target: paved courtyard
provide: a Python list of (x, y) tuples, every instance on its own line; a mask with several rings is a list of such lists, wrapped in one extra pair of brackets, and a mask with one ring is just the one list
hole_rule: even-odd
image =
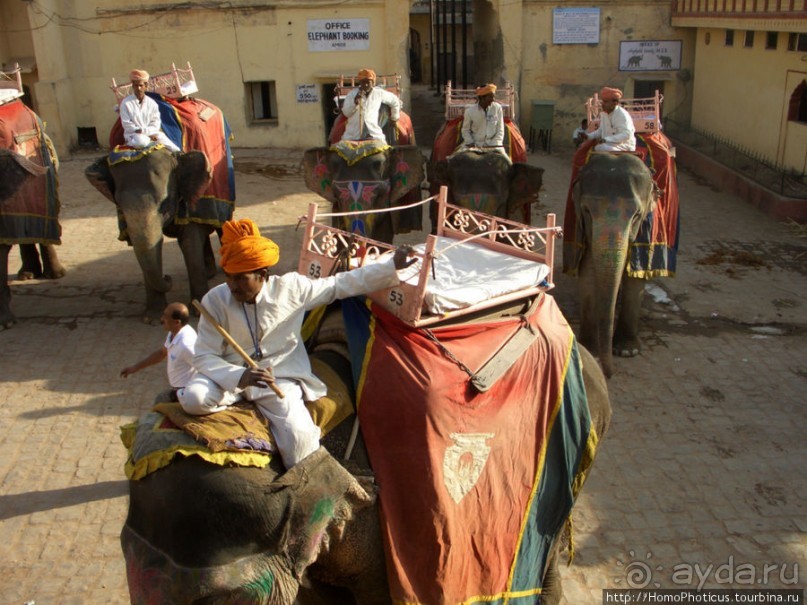
[[(575, 559), (572, 566), (561, 569), (569, 605), (600, 604), (604, 587), (738, 587), (803, 588), (807, 577), (807, 408), (807, 242), (804, 229), (771, 220), (735, 197), (716, 191), (683, 170), (679, 175), (682, 226), (677, 277), (654, 280), (644, 310), (642, 356), (618, 360), (609, 388), (614, 411), (612, 424), (574, 514)], [(112, 604), (128, 602), (124, 563), (118, 540), (128, 503), (119, 428), (145, 412), (167, 379), (161, 365), (122, 380), (119, 371), (161, 345), (165, 332), (140, 322), (143, 293), (139, 268), (132, 252), (116, 239), (115, 209), (83, 179), (83, 171), (96, 155), (82, 154), (63, 159), (61, 177), (63, 243), (59, 252), (69, 274), (60, 281), (12, 282), (13, 308), (20, 322), (0, 335), (0, 604)], [(298, 165), (300, 150), (236, 150), (238, 216), (254, 218), (265, 234), (281, 242), (283, 270), (294, 269), (300, 238), (295, 221), (317, 197), (305, 191)], [(562, 217), (571, 164), (569, 153), (532, 153), (530, 162), (546, 168), (542, 205), (535, 213), (536, 222), (549, 210)], [(187, 301), (187, 281), (175, 241), (165, 247), (166, 272), (175, 278), (169, 300)], [(573, 325), (576, 320), (573, 280), (557, 275), (555, 295)], [(10, 272), (18, 269), (18, 254), (12, 250)]]

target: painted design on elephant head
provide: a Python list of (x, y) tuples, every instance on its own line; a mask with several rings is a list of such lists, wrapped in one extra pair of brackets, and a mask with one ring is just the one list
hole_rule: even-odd
[(266, 571), (263, 575), (249, 582), (244, 585), (244, 592), (247, 593), (254, 602), (265, 602), (272, 594), (275, 583), (275, 577), (270, 571)]
[(494, 433), (451, 433), (450, 437), (454, 440), (453, 444), (446, 449), (443, 462), (444, 484), (454, 502), (458, 504), (470, 491), (478, 480), (490, 454), (491, 448), (486, 442), (490, 438), (494, 437)]
[(313, 168), (313, 172), (319, 183), (319, 185), (323, 194), (330, 195), (332, 187), (332, 181), (327, 164), (327, 154), (323, 152), (317, 154), (317, 162)]
[[(339, 203), (339, 210), (349, 212), (362, 211), (373, 208), (374, 201), (386, 195), (389, 185), (383, 181), (333, 181), (333, 187), (334, 193)], [(364, 235), (368, 234), (372, 231), (373, 215), (363, 215), (350, 218), (350, 231)]]

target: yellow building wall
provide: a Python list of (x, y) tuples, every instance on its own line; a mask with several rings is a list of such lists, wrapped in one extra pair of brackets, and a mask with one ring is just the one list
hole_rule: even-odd
[[(392, 0), (374, 0), (331, 2), (314, 1), (253, 3), (253, 9), (201, 8), (164, 10), (165, 2), (138, 3), (137, 8), (123, 0), (99, 0), (90, 4), (53, 0), (38, 0), (47, 10), (80, 23), (81, 27), (60, 27), (53, 22), (38, 29), (43, 15), (28, 12), (38, 59), (47, 57), (48, 65), (40, 65), (37, 93), (41, 99), (40, 112), (49, 122), (49, 131), (60, 150), (76, 145), (78, 127), (95, 127), (100, 145), (107, 145), (109, 132), (115, 120), (115, 99), (109, 87), (114, 76), (119, 84), (126, 81), (129, 70), (137, 66), (154, 74), (169, 72), (172, 62), (183, 68), (190, 61), (199, 89), (197, 96), (220, 106), (235, 134), (234, 145), (242, 147), (306, 147), (324, 144), (325, 134), (322, 84), (333, 84), (339, 74), (354, 75), (361, 67), (370, 67), (380, 74), (401, 73), (406, 108), (409, 88), (407, 70), (408, 4)], [(369, 19), (370, 47), (367, 51), (309, 52), (307, 19), (359, 19)], [(244, 82), (275, 81), (278, 119), (270, 122), (253, 123)], [(298, 103), (296, 96), (297, 84), (315, 84), (320, 96), (320, 103)]]
[(783, 164), (800, 172), (805, 171), (805, 154), (807, 150), (807, 125), (787, 122), (787, 108), (794, 89), (807, 75), (802, 53), (787, 50), (787, 33), (780, 33), (776, 50), (765, 49), (765, 31), (755, 32), (753, 48), (744, 48), (744, 31), (735, 30), (733, 47), (725, 46), (725, 29), (699, 29), (698, 33), (695, 69), (695, 94), (692, 106), (692, 126), (721, 138), (772, 163)]
[[(626, 98), (632, 98), (636, 79), (664, 80), (664, 98), (661, 115), (676, 122), (689, 123), (689, 100), (692, 96), (695, 38), (693, 30), (669, 26), (671, 3), (665, 1), (637, 2), (606, 1), (595, 4), (575, 3), (575, 7), (595, 6), (600, 8), (600, 39), (598, 44), (553, 44), (553, 10), (559, 3), (540, 0), (523, 0), (523, 9), (519, 24), (523, 46), (521, 54), (509, 57), (508, 74), (521, 74), (520, 84), (514, 81), (520, 94), (519, 122), (524, 136), (528, 137), (532, 100), (555, 101), (552, 146), (572, 147), (571, 134), (586, 115), (585, 101), (604, 85), (621, 88)], [(682, 40), (681, 71), (619, 71), (620, 41)]]

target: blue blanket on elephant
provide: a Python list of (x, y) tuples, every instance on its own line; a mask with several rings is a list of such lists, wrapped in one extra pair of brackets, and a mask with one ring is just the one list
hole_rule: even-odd
[(5, 202), (0, 209), (0, 243), (9, 245), (38, 243), (43, 244), (61, 244), (61, 228), (58, 219), (60, 209), (55, 164), (56, 155), (46, 136), (43, 121), (19, 99), (0, 106), (0, 147), (18, 154), (42, 170), (43, 174), (30, 179), (20, 187), (18, 191)]

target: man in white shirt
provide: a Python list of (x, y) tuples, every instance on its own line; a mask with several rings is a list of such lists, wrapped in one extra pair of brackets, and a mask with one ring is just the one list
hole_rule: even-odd
[(161, 123), (159, 107), (156, 101), (145, 94), (147, 89), (149, 74), (142, 70), (135, 69), (131, 71), (129, 75), (132, 85), (132, 93), (123, 99), (120, 104), (119, 113), (124, 132), (124, 140), (127, 145), (136, 148), (142, 148), (157, 143), (163, 144), (173, 152), (179, 152), (180, 150), (161, 129)]
[[(280, 276), (270, 274), (270, 268), (279, 261), (279, 249), (272, 240), (262, 237), (255, 223), (248, 219), (224, 222), (220, 263), (226, 275), (226, 283), (213, 288), (203, 297), (202, 304), (243, 350), (255, 360), (259, 367), (254, 369), (246, 367), (242, 358), (226, 341), (212, 323), (203, 315), (200, 320), (194, 363), (198, 373), (188, 386), (179, 392), (179, 401), (186, 413), (197, 415), (206, 415), (223, 409), (238, 400), (251, 400), (271, 423), (270, 428), (285, 466), (289, 469), (319, 448), (320, 430), (313, 421), (303, 402), (317, 400), (326, 394), (325, 384), (314, 375), (302, 340), (301, 329), (306, 311), (335, 300), (388, 288), (400, 283), (396, 271), (409, 265), (415, 260), (407, 261), (411, 247), (398, 248), (391, 259), (320, 279), (311, 279), (294, 271)], [(271, 386), (278, 388), (284, 395), (278, 395)]]
[(187, 306), (179, 302), (170, 304), (165, 308), (161, 318), (161, 323), (168, 333), (163, 346), (135, 364), (124, 368), (120, 373), (121, 377), (125, 378), (145, 368), (166, 360), (166, 366), (169, 383), (171, 387), (169, 391), (162, 393), (156, 399), (160, 401), (177, 401), (176, 391), (187, 385), (196, 373), (192, 365), (197, 334), (193, 327), (189, 325), (189, 312)]
[(357, 76), (358, 87), (350, 91), (344, 100), (342, 112), (347, 119), (346, 127), (341, 139), (355, 141), (372, 139), (387, 143), (379, 121), (379, 114), (382, 104), (389, 106), (390, 120), (395, 127), (400, 115), (401, 107), (400, 99), (393, 93), (383, 89), (375, 87), (376, 75), (372, 69), (361, 69)]
[(594, 148), (595, 151), (636, 151), (635, 128), (631, 116), (624, 108), (619, 105), (619, 101), (624, 94), (619, 89), (603, 87), (599, 94), (602, 104), (602, 111), (599, 115), (599, 125), (597, 129), (587, 134), (588, 139), (596, 139), (597, 143)]
[(478, 148), (498, 151), (506, 155), (503, 147), (504, 133), (504, 120), (502, 106), (494, 100), (497, 88), (495, 84), (490, 83), (476, 88), (477, 103), (467, 106), (465, 110), (461, 129), (463, 142), (461, 148)]

